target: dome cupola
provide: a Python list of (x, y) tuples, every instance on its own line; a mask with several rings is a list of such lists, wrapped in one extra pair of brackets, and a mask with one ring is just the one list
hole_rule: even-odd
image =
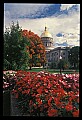
[(46, 49), (46, 51), (51, 51), (49, 50), (53, 49), (53, 37), (52, 36), (47, 29), (46, 25), (45, 28), (45, 29), (43, 33), (41, 34), (41, 38), (44, 45)]
[(52, 36), (47, 29), (46, 25), (45, 28), (44, 32), (41, 34), (41, 38), (45, 37), (49, 37), (52, 38)]

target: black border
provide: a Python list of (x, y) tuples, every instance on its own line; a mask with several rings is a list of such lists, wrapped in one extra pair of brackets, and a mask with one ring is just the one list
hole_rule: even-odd
[[(24, 0), (21, 2), (21, 1), (13, 0), (11, 1), (11, 0), (4, 0), (3, 3), (0, 4), (1, 6), (0, 7), (1, 8), (1, 14), (0, 15), (2, 16), (0, 18), (1, 18), (1, 26), (2, 28), (1, 28), (1, 31), (2, 33), (1, 33), (1, 37), (0, 38), (2, 39), (0, 40), (0, 44), (1, 46), (0, 46), (0, 57), (1, 57), (1, 61), (0, 62), (1, 62), (0, 67), (1, 67), (1, 72), (0, 73), (2, 74), (0, 75), (1, 79), (0, 80), (1, 80), (0, 83), (2, 82), (2, 76), (3, 76), (3, 43), (4, 43), (4, 40), (3, 40), (3, 24), (4, 24), (4, 3), (27, 3), (26, 1), (24, 2)], [(47, 3), (48, 4), (48, 3), (51, 3), (52, 4), (52, 3), (58, 3), (58, 4), (60, 3), (60, 4), (80, 4), (80, 0), (67, 0), (67, 1), (66, 0), (51, 0), (49, 1), (47, 0), (47, 1), (41, 0), (41, 2), (40, 1), (37, 2), (36, 0), (35, 1), (31, 1), (32, 0), (28, 1), (28, 3), (31, 3), (34, 4), (37, 3), (38, 4), (39, 3), (39, 4), (41, 3), (42, 5), (43, 3)], [(47, 118), (53, 118), (53, 119), (57, 119), (55, 116), (54, 118), (53, 117), (25, 117), (24, 115), (23, 120), (25, 118), (25, 119), (28, 118), (30, 120), (31, 118), (33, 118), (33, 119), (38, 119), (38, 118), (41, 119), (42, 118), (43, 119), (44, 118), (44, 119), (47, 119)], [(79, 70), (80, 70), (80, 79), (81, 79), (81, 70), (80, 67), (81, 67), (81, 36), (80, 36), (80, 66), (79, 66)], [(12, 120), (13, 118), (15, 119), (15, 118), (17, 118), (16, 116), (12, 116), (13, 117), (9, 116), (9, 118), (11, 117)], [(1, 109), (0, 116), (3, 116), (2, 114), (3, 114)], [(18, 119), (21, 119), (22, 118), (22, 116), (20, 117), (20, 116), (18, 116)], [(65, 118), (62, 117), (62, 118), (57, 118), (61, 120), (63, 118), (64, 120)], [(0, 84), (0, 87), (2, 88), (3, 83), (2, 84)], [(3, 98), (3, 95), (0, 94), (1, 95), (0, 98)], [(1, 101), (1, 105), (2, 105), (3, 102), (3, 100)], [(70, 120), (71, 118), (66, 118), (66, 119), (69, 119)], [(81, 103), (81, 98), (80, 98), (80, 103)], [(3, 90), (1, 89), (2, 90), (2, 94), (3, 94)], [(80, 33), (81, 33), (81, 29), (80, 29)], [(76, 118), (76, 120), (80, 117)], [(80, 82), (82, 81), (82, 80), (80, 80)], [(4, 116), (4, 119), (5, 119), (5, 116)], [(75, 118), (72, 118), (72, 119), (75, 119)], [(81, 85), (81, 83), (79, 83)], [(80, 96), (81, 96), (81, 93)], [(0, 107), (1, 108), (1, 106)], [(81, 23), (81, 22), (80, 22)], [(2, 38), (1, 38), (2, 37)], [(81, 86), (80, 86), (81, 87)], [(1, 99), (0, 99), (1, 100)], [(3, 108), (2, 109), (3, 109)], [(7, 116), (8, 117), (8, 116)]]

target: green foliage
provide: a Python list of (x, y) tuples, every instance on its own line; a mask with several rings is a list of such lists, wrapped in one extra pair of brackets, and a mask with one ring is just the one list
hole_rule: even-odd
[(60, 60), (58, 64), (58, 68), (67, 69), (68, 69), (70, 65), (68, 61), (61, 59), (63, 60)]
[(6, 60), (8, 59), (4, 59), (4, 70), (5, 70), (9, 69), (10, 63), (10, 62)]
[(28, 65), (29, 55), (26, 50), (26, 46), (29, 44), (27, 38), (23, 37), (21, 33), (22, 31), (22, 30), (19, 26), (18, 21), (16, 25), (15, 26), (13, 21), (12, 24), (10, 28), (6, 28), (6, 30), (4, 34), (4, 68), (2, 68), (7, 70), (10, 69), (14, 70), (25, 69), (23, 70), (27, 69)]
[(78, 46), (74, 46), (76, 47), (72, 47), (69, 52), (68, 58), (71, 65), (72, 66), (75, 68), (79, 68), (79, 51), (80, 47)]

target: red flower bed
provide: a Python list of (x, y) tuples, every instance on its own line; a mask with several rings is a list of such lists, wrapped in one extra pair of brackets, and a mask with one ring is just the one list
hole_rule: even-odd
[(58, 75), (60, 74), (54, 75), (47, 72), (42, 71), (37, 73), (35, 72), (18, 71), (16, 74), (17, 78), (18, 79), (16, 83), (15, 88), (13, 91), (14, 94), (18, 101), (18, 107), (21, 109), (22, 113), (28, 113), (31, 115), (39, 116), (41, 115), (46, 116), (63, 117), (78, 117), (79, 115), (79, 74), (74, 75), (76, 74), (70, 75), (72, 74), (66, 75)]

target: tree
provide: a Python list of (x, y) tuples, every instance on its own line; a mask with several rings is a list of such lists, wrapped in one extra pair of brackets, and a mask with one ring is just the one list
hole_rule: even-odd
[(60, 60), (58, 64), (58, 68), (60, 68), (64, 70), (64, 69), (68, 69), (70, 65), (69, 62), (63, 59), (61, 60)]
[(32, 66), (39, 66), (37, 67), (43, 66), (43, 65), (46, 61), (46, 55), (45, 48), (42, 42), (42, 41), (38, 35), (33, 33), (33, 32), (27, 30), (23, 30), (22, 33), (22, 35), (28, 39), (29, 43), (29, 45), (27, 47), (28, 50), (30, 55), (29, 64), (30, 70)]
[(76, 47), (72, 47), (69, 52), (68, 59), (72, 67), (73, 66), (74, 68), (78, 68), (79, 66), (79, 51), (80, 47), (78, 46), (74, 46)]
[(14, 22), (12, 22), (12, 26), (11, 24), (10, 28), (6, 28), (6, 30), (4, 34), (4, 69), (8, 69), (6, 70), (10, 69), (15, 70), (23, 69), (27, 69), (28, 65), (29, 57), (29, 52), (28, 54), (26, 46), (29, 44), (26, 38), (22, 36), (21, 31), (22, 33), (22, 30), (19, 26), (19, 25), (18, 21), (16, 25), (14, 25)]

